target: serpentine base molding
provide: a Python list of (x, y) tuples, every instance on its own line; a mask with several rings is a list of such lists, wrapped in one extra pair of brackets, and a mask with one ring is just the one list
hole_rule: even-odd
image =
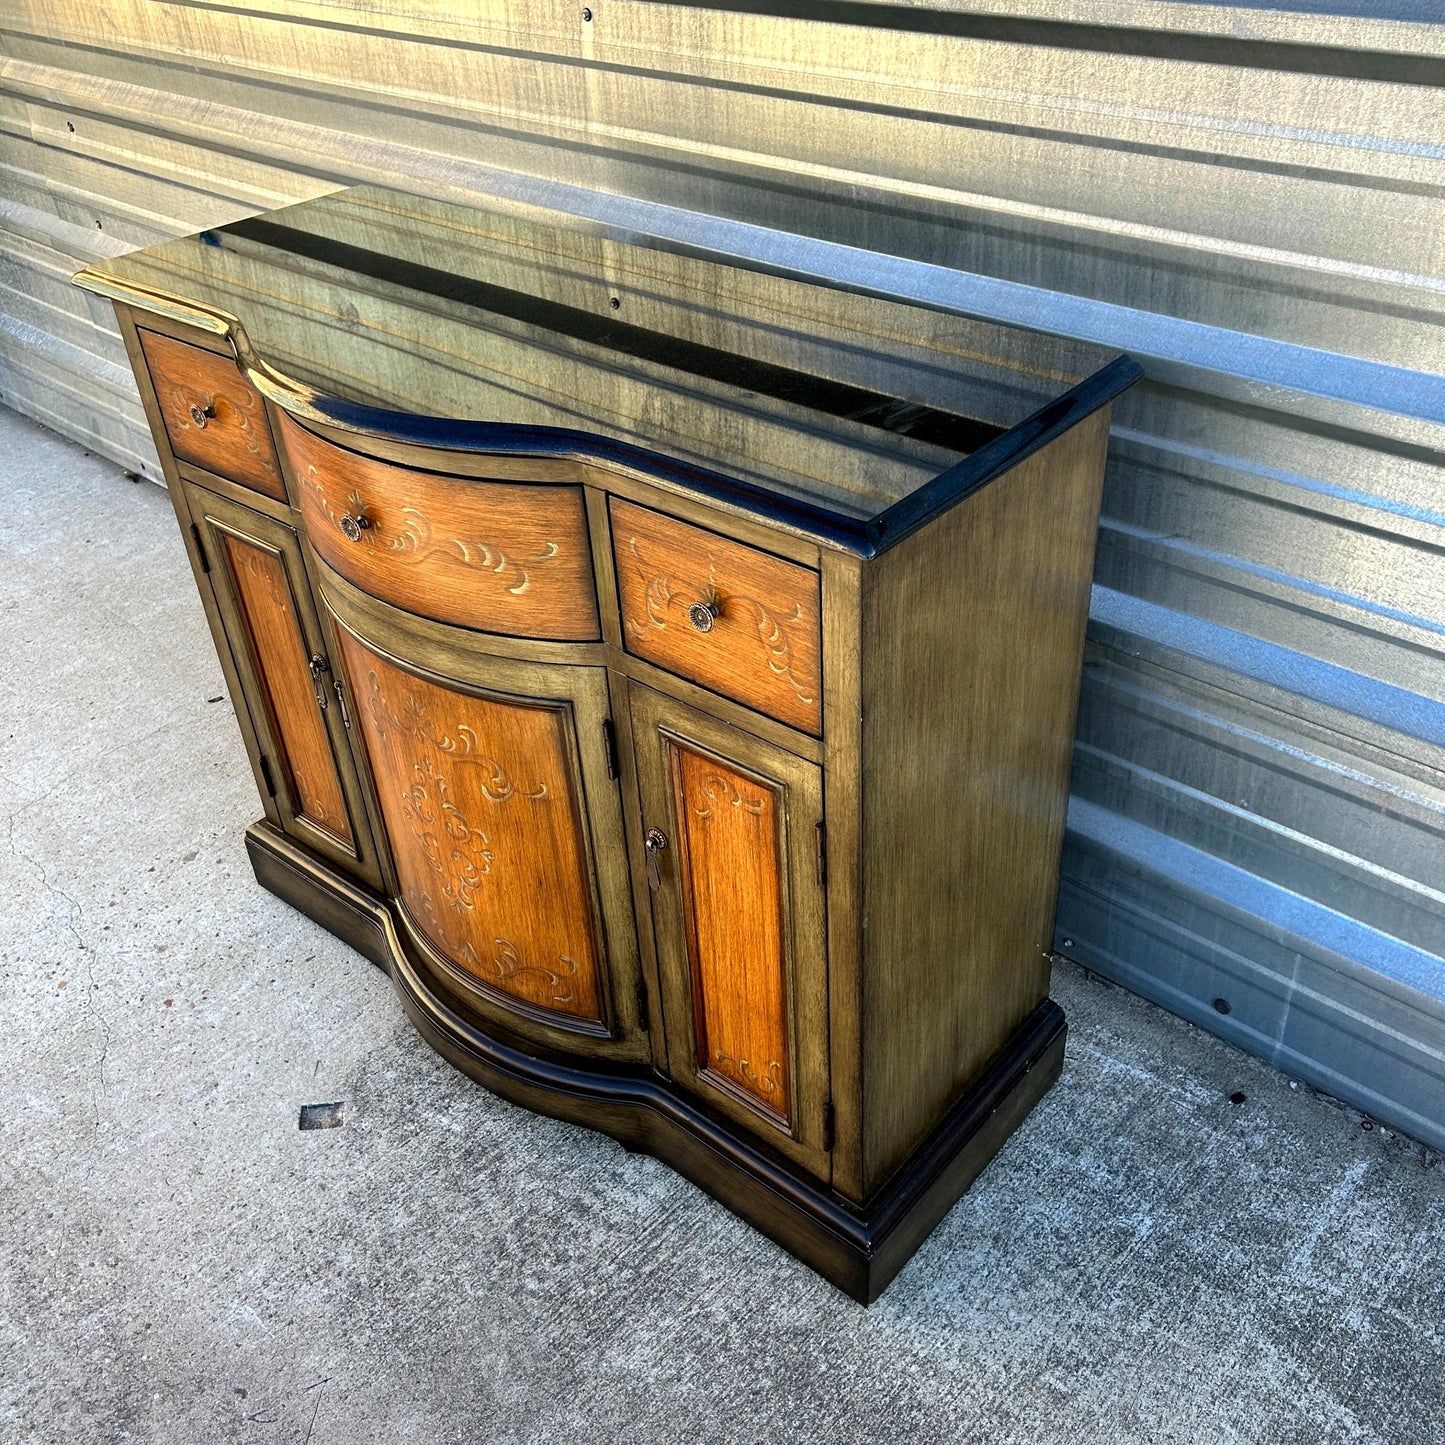
[(1043, 1000), (1001, 1049), (974, 1089), (957, 1101), (936, 1129), (861, 1211), (809, 1179), (776, 1155), (730, 1131), (676, 1087), (650, 1070), (585, 1066), (546, 1057), (480, 1028), (453, 1008), (405, 947), (389, 905), (263, 820), (246, 830), (247, 849), (258, 882), (387, 971), (410, 1018), (424, 1039), (461, 1071), (503, 1097), (532, 1110), (600, 1130), (631, 1150), (651, 1154), (675, 1169), (861, 1303), (871, 1305), (1060, 1074), (1066, 1033), (1064, 1013), (1052, 1000)]

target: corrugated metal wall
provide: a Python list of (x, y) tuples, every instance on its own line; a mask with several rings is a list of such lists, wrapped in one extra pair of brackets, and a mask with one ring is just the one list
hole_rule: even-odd
[(1189, 4), (1158, 0), (737, 1), (731, 9), (630, 1), (452, 0), (0, 0), (0, 386), (4, 400), (136, 467), (150, 456), (139, 410), (106, 311), (66, 285), (77, 263), (355, 181), (378, 180), (443, 197), (489, 196), (746, 262), (1127, 347), (1150, 376), (1118, 411), (1101, 537), (1060, 914), (1060, 947), (1095, 968), (1436, 1146), (1445, 1146), (1445, 350), (1445, 29), (1428, 0)]

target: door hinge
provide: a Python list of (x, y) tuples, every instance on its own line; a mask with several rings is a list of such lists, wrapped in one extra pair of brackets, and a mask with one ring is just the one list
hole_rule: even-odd
[(636, 986), (636, 1001), (639, 1012), (639, 1016), (645, 1025), (648, 1021), (648, 990), (645, 981), (639, 980)]
[(274, 799), (278, 796), (269, 761), (266, 754), (258, 754), (259, 765), (267, 795)]
[(824, 823), (820, 821), (816, 826), (815, 833), (815, 861), (817, 882), (819, 886), (825, 886), (827, 879), (826, 828)]
[(823, 1113), (823, 1150), (827, 1152), (833, 1150), (835, 1139), (835, 1111), (833, 1103), (830, 1101), (824, 1104)]
[(615, 726), (611, 719), (603, 719), (602, 726), (607, 775), (609, 780), (616, 780), (619, 775), (618, 755)]
[(210, 564), (202, 541), (200, 529), (196, 523), (192, 522), (189, 529), (200, 564), (203, 573), (208, 575), (211, 570)]

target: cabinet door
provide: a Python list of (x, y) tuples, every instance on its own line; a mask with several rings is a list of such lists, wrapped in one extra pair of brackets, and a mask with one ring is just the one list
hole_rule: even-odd
[(237, 702), (248, 711), (281, 826), (294, 837), (377, 886), (380, 876), (360, 802), (359, 783), (350, 765), (344, 701), (336, 692), (329, 653), (312, 606), (297, 534), (284, 524), (186, 482), (184, 494), (201, 545), (221, 621), (243, 695)]
[(635, 684), (629, 693), (646, 843), (642, 846), (651, 892), (670, 1074), (677, 1081), (822, 1178), (830, 1173), (825, 1121), (829, 1094), (824, 891), (821, 876), (821, 774), (816, 766)]
[(536, 664), (486, 656), (467, 646), (425, 648), (426, 668), (401, 660), (420, 651), (402, 628), (380, 639), (339, 614), (342, 657), (355, 703), (355, 718), (395, 871), (399, 908), (417, 954), (451, 993), (483, 1016), (522, 1036), (570, 1051), (641, 1060), (651, 1055), (640, 1016), (638, 958), (618, 789), (610, 759), (607, 677), (604, 668)]

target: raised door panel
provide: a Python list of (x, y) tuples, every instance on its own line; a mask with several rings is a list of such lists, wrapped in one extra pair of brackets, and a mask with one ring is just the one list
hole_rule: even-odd
[(466, 681), (425, 673), (343, 625), (341, 652), (404, 916), (419, 953), (471, 1006), (523, 1035), (572, 1050), (643, 1058), (648, 1050), (637, 1006), (637, 948), (627, 884), (617, 785), (605, 776), (606, 675), (600, 668), (550, 668), (474, 656), (456, 659)]
[(311, 654), (307, 651), (281, 553), (228, 531), (222, 535), (224, 557), (236, 595), (261, 689), (299, 815), (349, 848), (354, 842), (339, 776), (310, 669)]
[(346, 742), (343, 701), (337, 694), (320, 626), (311, 606), (297, 534), (283, 524), (193, 485), (183, 484), (187, 505), (200, 535), (221, 623), (244, 695), (237, 704), (245, 707), (256, 735), (283, 829), (373, 884), (381, 882)]
[(677, 852), (692, 997), (693, 1035), (697, 1068), (709, 1082), (734, 1091), (787, 1127), (793, 1112), (788, 1019), (787, 954), (779, 855), (780, 795), (778, 787), (677, 741), (669, 740)]
[(820, 872), (821, 778), (817, 767), (635, 684), (631, 707), (663, 1003), (670, 1073), (678, 1081), (823, 1178), (830, 1174), (824, 1115), (828, 1101), (826, 962), (823, 886)]

